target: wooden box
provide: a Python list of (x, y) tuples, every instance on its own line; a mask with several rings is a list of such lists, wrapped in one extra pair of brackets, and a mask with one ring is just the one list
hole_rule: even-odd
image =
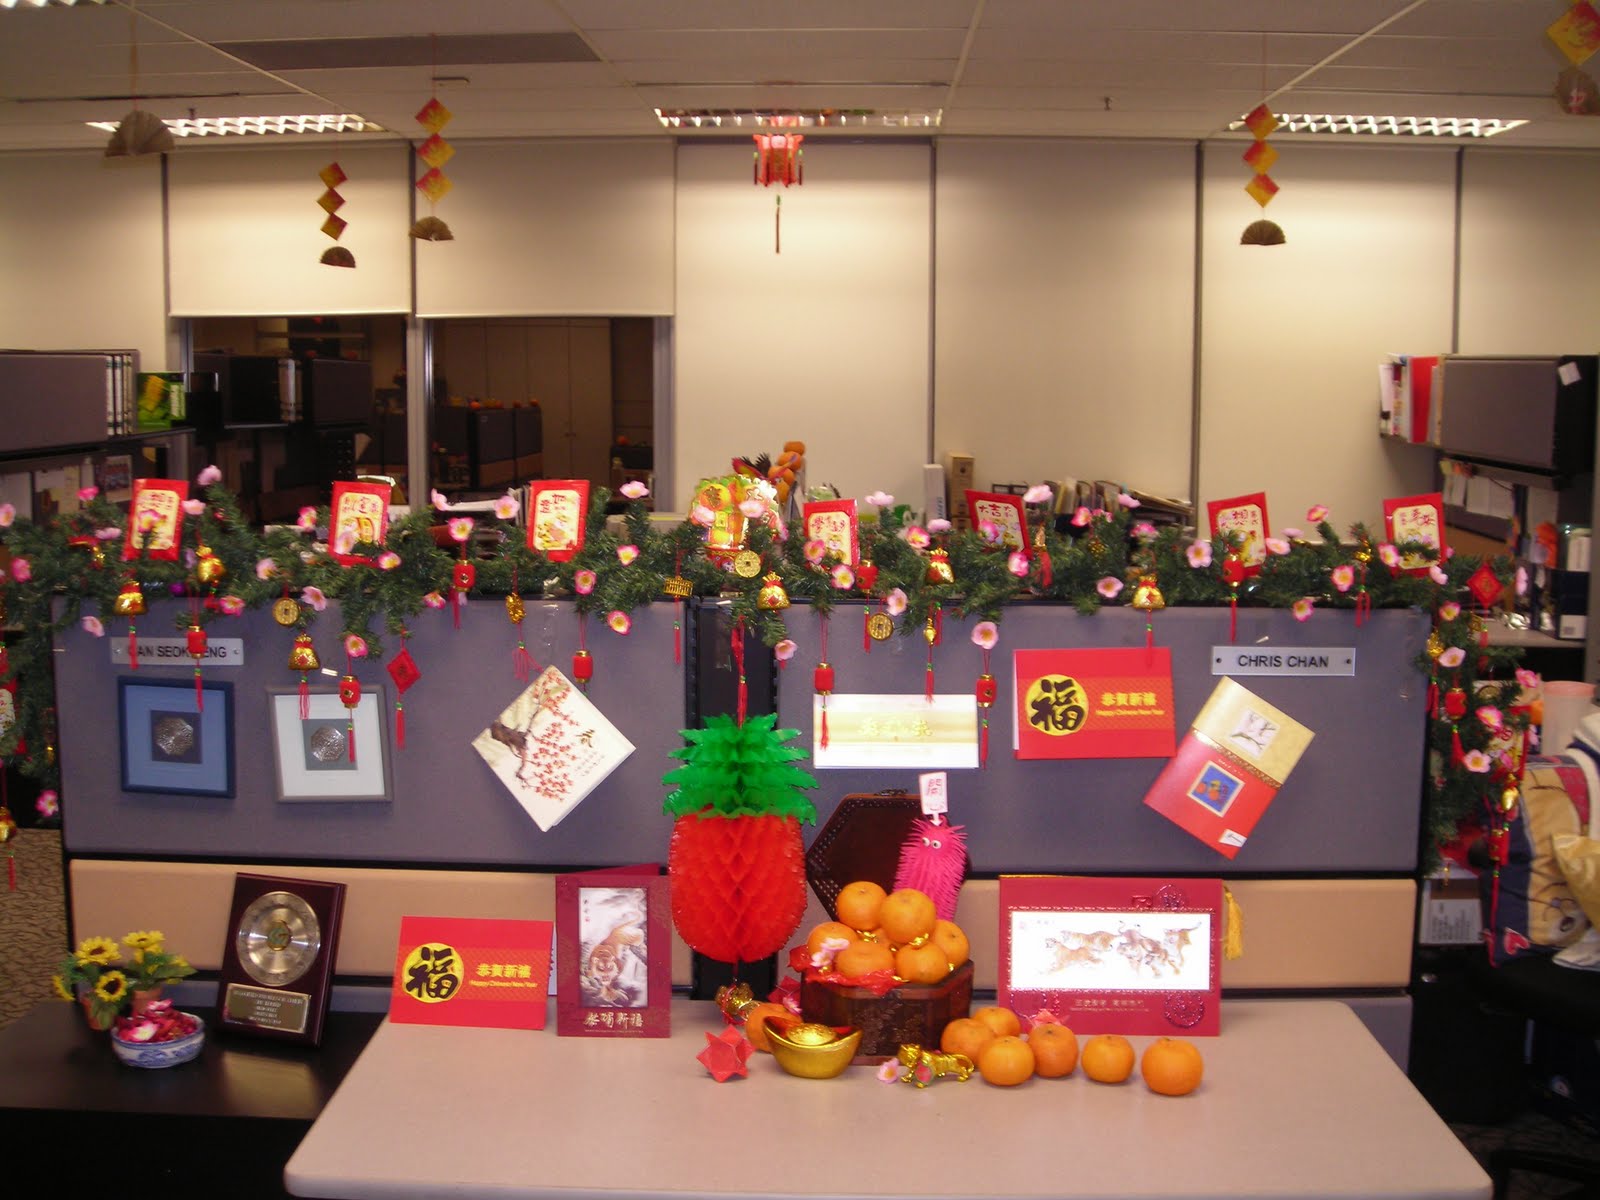
[(936, 1049), (944, 1026), (954, 1019), (969, 1015), (973, 980), (973, 964), (969, 961), (950, 973), (942, 983), (931, 985), (901, 985), (880, 997), (871, 990), (806, 979), (801, 983), (801, 1003), (803, 1019), (833, 1026), (861, 1027), (863, 1035), (854, 1063), (877, 1063), (896, 1055), (900, 1046), (909, 1043)]

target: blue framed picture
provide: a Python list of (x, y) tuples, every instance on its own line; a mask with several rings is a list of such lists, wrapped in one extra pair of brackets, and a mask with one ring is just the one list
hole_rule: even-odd
[(233, 684), (224, 682), (201, 681), (202, 703), (198, 702), (192, 681), (118, 679), (121, 750), (121, 782), (123, 791), (234, 797), (235, 777), (233, 752)]

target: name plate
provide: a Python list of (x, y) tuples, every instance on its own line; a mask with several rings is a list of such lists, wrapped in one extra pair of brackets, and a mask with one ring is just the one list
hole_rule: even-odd
[[(187, 665), (195, 661), (188, 655), (186, 638), (181, 637), (149, 637), (142, 634), (137, 638), (139, 665)], [(208, 637), (207, 652), (201, 663), (203, 667), (241, 667), (245, 664), (243, 638), (222, 638)], [(108, 637), (111, 664), (127, 665), (129, 661), (127, 637)]]
[(1267, 647), (1230, 644), (1212, 647), (1212, 674), (1218, 676), (1353, 676), (1355, 672), (1355, 647)]
[(230, 983), (226, 989), (223, 1008), (227, 1019), (265, 1029), (301, 1034), (306, 1030), (312, 996), (304, 993)]

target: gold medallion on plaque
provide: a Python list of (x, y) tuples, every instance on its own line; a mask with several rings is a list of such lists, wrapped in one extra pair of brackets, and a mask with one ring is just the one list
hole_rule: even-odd
[(322, 931), (315, 912), (300, 896), (288, 891), (272, 891), (259, 896), (243, 910), (235, 937), (235, 947), (241, 967), (251, 978), (267, 987), (282, 987), (300, 978), (313, 966), (322, 948)]
[(276, 622), (285, 627), (294, 627), (300, 619), (300, 607), (297, 601), (285, 595), (275, 602), (272, 609), (272, 614)]
[(894, 629), (893, 619), (883, 612), (871, 614), (867, 619), (866, 626), (868, 635), (875, 641), (885, 641), (893, 635)]
[(761, 573), (762, 563), (760, 555), (750, 550), (739, 551), (733, 561), (733, 568), (735, 573), (744, 579), (754, 578)]

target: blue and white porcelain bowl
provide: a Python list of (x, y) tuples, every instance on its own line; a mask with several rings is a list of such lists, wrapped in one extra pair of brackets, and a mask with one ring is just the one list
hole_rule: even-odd
[(193, 1014), (186, 1014), (196, 1021), (196, 1027), (193, 1032), (181, 1038), (163, 1042), (145, 1042), (125, 1041), (112, 1032), (110, 1038), (115, 1054), (125, 1065), (143, 1068), (164, 1068), (190, 1061), (199, 1055), (205, 1041), (205, 1023)]

